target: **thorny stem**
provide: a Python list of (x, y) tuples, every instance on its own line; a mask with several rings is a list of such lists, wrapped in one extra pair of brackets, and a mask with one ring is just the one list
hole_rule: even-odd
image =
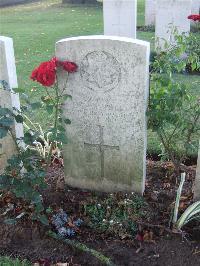
[(158, 135), (160, 138), (164, 147), (172, 161), (174, 165), (175, 169), (178, 175), (180, 171), (180, 163), (178, 162), (177, 161), (174, 157), (173, 152), (171, 152), (170, 146), (167, 141), (167, 139), (165, 142), (166, 137), (165, 139), (165, 133), (163, 129), (162, 131), (164, 132), (160, 133), (162, 132), (158, 132)]
[[(59, 105), (60, 99), (58, 91), (58, 84), (56, 81), (55, 87), (56, 97), (55, 101), (52, 102), (54, 102), (55, 112), (54, 128), (55, 135), (55, 139), (57, 139), (57, 135), (58, 119)], [(46, 168), (48, 169), (49, 165), (50, 167), (51, 161), (51, 157), (54, 144), (54, 141), (52, 140), (50, 147), (49, 153), (47, 159), (47, 164)]]
[[(55, 87), (56, 97), (54, 101), (52, 98), (51, 98), (55, 108), (55, 114), (54, 127), (55, 137), (55, 141), (57, 140), (58, 128), (58, 121), (59, 111), (60, 99), (62, 98), (65, 87), (64, 87), (59, 96), (58, 79), (56, 74), (56, 83), (54, 89)], [(47, 160), (47, 164), (46, 168), (47, 170), (51, 163), (51, 159), (53, 147), (55, 142), (53, 140), (51, 143), (49, 152)], [(51, 97), (49, 93), (47, 88), (45, 88), (48, 95)]]
[(53, 98), (50, 94), (47, 88), (44, 86), (45, 89), (47, 94), (51, 100), (54, 106), (56, 105), (56, 103)]

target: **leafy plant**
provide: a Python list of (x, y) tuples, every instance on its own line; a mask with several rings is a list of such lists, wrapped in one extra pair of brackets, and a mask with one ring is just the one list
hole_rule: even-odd
[(141, 217), (146, 215), (145, 206), (146, 204), (142, 198), (134, 194), (129, 195), (125, 196), (117, 194), (111, 194), (110, 196), (103, 199), (97, 198), (94, 197), (91, 202), (83, 205), (84, 209), (84, 214), (89, 220), (89, 226), (101, 231), (105, 231), (113, 234), (118, 236), (123, 239), (128, 236), (135, 235), (137, 230), (136, 220)]
[(199, 71), (200, 67), (200, 53), (197, 38), (191, 34), (188, 36), (184, 35), (178, 35), (176, 31), (174, 33), (175, 39), (175, 43), (170, 45), (165, 44), (165, 50), (160, 52), (154, 57), (154, 61), (151, 66), (150, 103), (149, 101), (148, 120), (149, 127), (155, 132), (156, 132), (169, 159), (171, 159), (178, 173), (179, 172), (181, 163), (191, 151), (197, 151), (198, 147), (198, 141), (195, 137), (199, 131), (200, 110), (198, 97), (191, 94), (188, 86), (182, 82), (176, 80), (176, 74), (185, 72), (187, 64), (189, 64), (193, 70)]
[(192, 205), (188, 207), (178, 220), (176, 224), (176, 228), (179, 229), (180, 229), (185, 225), (191, 221), (195, 219), (200, 221), (200, 201), (198, 201), (192, 204)]
[[(14, 91), (23, 93), (26, 105), (26, 109), (35, 109), (43, 107), (50, 113), (54, 115), (54, 122), (52, 127), (45, 134), (39, 124), (34, 123), (21, 111), (15, 108), (11, 109), (0, 107), (0, 137), (1, 139), (5, 137), (9, 134), (12, 138), (16, 146), (17, 153), (8, 159), (7, 166), (4, 171), (4, 173), (0, 175), (0, 190), (6, 195), (10, 196), (12, 202), (12, 198), (16, 198), (20, 205), (12, 208), (11, 207), (12, 213), (9, 212), (9, 218), (5, 220), (9, 223), (15, 223), (23, 217), (39, 221), (48, 226), (48, 220), (45, 213), (41, 191), (46, 188), (45, 178), (52, 159), (52, 155), (55, 149), (56, 148), (66, 142), (65, 129), (63, 124), (70, 124), (70, 119), (62, 119), (62, 103), (71, 96), (64, 93), (65, 87), (59, 91), (57, 80), (56, 72), (58, 68), (63, 68), (63, 70), (69, 73), (75, 72), (77, 68), (76, 64), (66, 61), (62, 62), (54, 58), (49, 61), (41, 63), (32, 73), (31, 78), (37, 81), (43, 85), (46, 93), (46, 96), (41, 97), (41, 102), (30, 103), (28, 98), (22, 89), (17, 89)], [(16, 139), (13, 129), (14, 123), (23, 123), (26, 129), (23, 140), (24, 145), (19, 145), (20, 140)], [(54, 90), (54, 97), (49, 92), (48, 87), (52, 87)], [(3, 89), (8, 89), (3, 82)], [(66, 75), (66, 83), (67, 79), (68, 75)]]

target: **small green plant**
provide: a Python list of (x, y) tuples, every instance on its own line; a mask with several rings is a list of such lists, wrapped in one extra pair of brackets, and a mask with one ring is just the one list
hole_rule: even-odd
[(178, 220), (176, 224), (176, 228), (178, 229), (182, 229), (182, 227), (188, 223), (193, 220), (198, 220), (200, 223), (200, 201), (198, 201), (192, 204), (192, 205), (188, 207)]
[(200, 129), (200, 115), (199, 100), (197, 96), (190, 93), (190, 88), (176, 79), (176, 74), (186, 72), (186, 65), (190, 65), (193, 70), (200, 71), (200, 52), (197, 38), (191, 34), (188, 36), (184, 35), (179, 35), (174, 31), (175, 43), (171, 45), (166, 45), (164, 51), (159, 51), (155, 57), (151, 67), (150, 101), (149, 103), (148, 118), (148, 122), (149, 128), (156, 132), (162, 144), (164, 154), (173, 162), (177, 172), (179, 173), (180, 165), (189, 153), (197, 152), (198, 148), (198, 140), (197, 136)]
[(111, 233), (118, 236), (123, 239), (128, 236), (134, 236), (137, 231), (137, 227), (136, 220), (146, 215), (145, 206), (146, 205), (143, 198), (138, 196), (133, 193), (129, 195), (125, 196), (116, 194), (112, 194), (108, 197), (102, 199), (98, 197), (92, 199), (91, 203), (87, 203), (83, 205), (84, 209), (84, 215), (88, 218), (89, 222), (89, 226), (98, 230), (102, 232), (102, 231), (106, 232)]

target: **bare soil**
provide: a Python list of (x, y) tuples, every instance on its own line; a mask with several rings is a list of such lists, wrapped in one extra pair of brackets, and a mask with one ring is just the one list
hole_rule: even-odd
[[(176, 192), (179, 182), (175, 177), (173, 167), (170, 162), (166, 162), (162, 163), (149, 160), (145, 194), (144, 197), (148, 204), (151, 215), (147, 219), (138, 221), (138, 227), (141, 230), (151, 230), (153, 233), (153, 238), (141, 242), (134, 238), (129, 238), (121, 239), (114, 235), (98, 232), (92, 229), (85, 224), (78, 235), (73, 238), (79, 241), (109, 257), (115, 265), (159, 266), (170, 265), (174, 266), (195, 265), (199, 265), (200, 261), (200, 223), (194, 222), (184, 228), (184, 233), (180, 234), (173, 233), (169, 225), (171, 214), (173, 209)], [(40, 265), (54, 265), (59, 262), (70, 263), (67, 265), (104, 265), (98, 260), (89, 253), (80, 251), (65, 244), (60, 241), (48, 237), (46, 233), (47, 229), (39, 225), (24, 222), (16, 226), (4, 224), (1, 216), (0, 219), (0, 255), (7, 255), (24, 259), (25, 258)], [(49, 171), (47, 179), (49, 186), (47, 190), (43, 192), (45, 206), (56, 206), (61, 207), (76, 216), (81, 216), (80, 202), (85, 201), (92, 196), (93, 192), (65, 187), (63, 181), (63, 168), (59, 165), (53, 165)], [(195, 173), (195, 166), (182, 166), (182, 170), (187, 173), (181, 200), (180, 209), (181, 213), (192, 203), (193, 197), (192, 189)]]

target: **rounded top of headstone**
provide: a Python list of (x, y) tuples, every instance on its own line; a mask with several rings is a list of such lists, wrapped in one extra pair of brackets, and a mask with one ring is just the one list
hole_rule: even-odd
[(89, 36), (84, 36), (72, 37), (59, 40), (56, 44), (58, 45), (59, 43), (66, 42), (76, 41), (85, 40), (103, 40), (118, 41), (130, 43), (139, 45), (146, 46), (148, 48), (150, 47), (150, 43), (146, 41), (136, 39), (127, 37), (112, 36), (98, 35), (91, 35)]

